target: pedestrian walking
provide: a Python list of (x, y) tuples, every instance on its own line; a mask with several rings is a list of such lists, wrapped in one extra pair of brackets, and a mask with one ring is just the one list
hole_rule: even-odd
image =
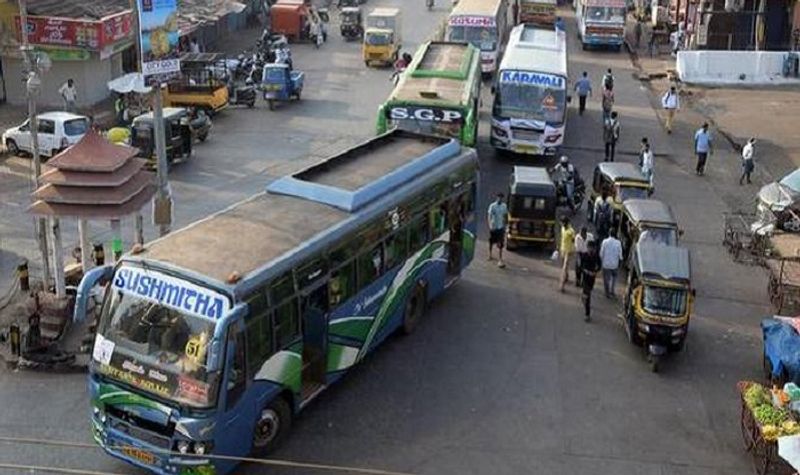
[(588, 243), (594, 240), (594, 236), (588, 232), (587, 226), (582, 226), (575, 238), (575, 251), (576, 255), (575, 262), (576, 282), (576, 286), (580, 287), (582, 283), (581, 260), (583, 255), (585, 255), (588, 251)]
[(696, 173), (699, 176), (704, 175), (705, 166), (709, 154), (713, 154), (713, 144), (712, 137), (709, 131), (709, 123), (704, 123), (702, 127), (696, 131), (694, 138), (694, 146), (697, 158)]
[(640, 44), (643, 31), (642, 20), (637, 17), (634, 27), (635, 48), (637, 51), (640, 47)]
[(620, 126), (617, 112), (613, 110), (608, 118), (604, 119), (603, 136), (605, 147), (605, 156), (604, 161), (614, 161), (616, 144), (619, 139), (620, 131)]
[(489, 206), (487, 220), (490, 232), (489, 247), (489, 255), (488, 260), (493, 260), (492, 251), (496, 245), (499, 254), (498, 267), (504, 268), (505, 264), (503, 260), (503, 252), (508, 215), (508, 209), (504, 199), (504, 193), (497, 193), (495, 201)]
[(641, 168), (643, 164), (644, 155), (645, 151), (650, 149), (649, 144), (649, 140), (646, 136), (641, 139), (640, 145), (640, 149), (638, 165)]
[(592, 92), (592, 87), (590, 79), (588, 77), (588, 73), (584, 71), (581, 78), (576, 82), (574, 88), (578, 95), (579, 101), (579, 115), (582, 115), (585, 110), (587, 97), (591, 96)]
[(599, 197), (595, 201), (594, 206), (593, 219), (598, 239), (602, 242), (609, 234), (612, 222), (612, 201), (607, 191), (603, 191)]
[(655, 53), (657, 49), (657, 35), (654, 29), (650, 27), (650, 33), (648, 41), (648, 53), (651, 58), (654, 57)]
[(646, 143), (642, 152), (641, 162), (641, 170), (643, 174), (649, 181), (652, 187), (653, 182), (654, 168), (654, 155), (650, 147), (649, 143)]
[(662, 97), (662, 106), (666, 113), (666, 125), (667, 133), (671, 134), (672, 130), (672, 126), (675, 115), (680, 107), (680, 102), (676, 87), (673, 84), (668, 91), (666, 91)]
[(602, 241), (599, 254), (602, 264), (605, 297), (612, 298), (615, 296), (615, 286), (618, 270), (622, 257), (622, 248), (621, 243), (616, 237), (616, 232), (612, 230), (607, 238)]
[(602, 76), (602, 86), (604, 90), (613, 90), (614, 86), (614, 77), (612, 73), (612, 69), (608, 68), (606, 73)]
[(581, 262), (582, 283), (582, 293), (581, 297), (584, 305), (584, 319), (587, 323), (590, 319), (591, 311), (591, 295), (595, 284), (596, 274), (601, 270), (601, 262), (597, 250), (597, 246), (595, 241), (590, 241), (587, 247), (588, 249)]
[(613, 89), (604, 89), (602, 95), (602, 99), (601, 103), (604, 122), (608, 117), (609, 119), (615, 101), (615, 97)]
[(71, 77), (60, 87), (58, 91), (62, 98), (64, 102), (64, 107), (65, 111), (74, 113), (76, 110), (77, 92), (74, 81)]
[(562, 217), (561, 221), (560, 242), (559, 251), (562, 262), (562, 267), (559, 290), (564, 293), (564, 288), (569, 279), (569, 267), (575, 251), (575, 231), (567, 217)]
[(741, 186), (746, 178), (747, 184), (751, 184), (751, 174), (754, 169), (754, 146), (756, 142), (756, 138), (750, 138), (744, 146), (742, 150), (742, 173), (739, 183)]

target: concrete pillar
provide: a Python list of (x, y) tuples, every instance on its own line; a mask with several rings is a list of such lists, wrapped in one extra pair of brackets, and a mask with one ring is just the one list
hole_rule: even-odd
[(121, 223), (119, 219), (111, 219), (112, 239), (112, 246), (111, 244), (112, 255), (115, 263), (121, 257), (123, 248), (122, 242), (121, 227)]
[(143, 217), (141, 213), (137, 212), (134, 218), (135, 231), (134, 242), (137, 244), (144, 245), (144, 238), (143, 231), (144, 233), (143, 224)]
[(92, 268), (92, 261), (91, 257), (92, 249), (90, 245), (89, 238), (88, 222), (84, 219), (80, 219), (78, 223), (79, 242), (81, 253), (81, 261), (82, 269), (84, 274)]
[(64, 265), (63, 246), (60, 226), (60, 222), (58, 218), (50, 218), (51, 230), (52, 234), (53, 250), (55, 290), (57, 298), (64, 298), (66, 295), (65, 284)]

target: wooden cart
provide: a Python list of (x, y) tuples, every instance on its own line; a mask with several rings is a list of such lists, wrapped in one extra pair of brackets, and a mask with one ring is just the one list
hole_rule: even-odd
[(746, 404), (744, 396), (750, 385), (755, 383), (748, 381), (740, 381), (736, 384), (740, 395), (741, 413), (741, 419), (740, 424), (745, 450), (751, 453), (755, 473), (759, 475), (773, 474), (780, 475), (789, 475), (796, 472), (783, 459), (778, 456), (778, 447), (777, 440), (769, 440), (763, 437), (760, 425), (755, 419), (752, 412)]

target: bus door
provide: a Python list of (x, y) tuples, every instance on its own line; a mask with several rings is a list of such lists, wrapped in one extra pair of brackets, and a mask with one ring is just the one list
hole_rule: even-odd
[[(222, 390), (223, 395), (221, 399), (223, 411), (220, 415), (221, 421), (216, 425), (215, 444), (214, 450), (218, 453), (235, 456), (242, 456), (248, 453), (252, 436), (252, 423), (255, 418), (255, 408), (251, 401), (246, 398), (247, 383), (245, 334), (241, 320), (235, 320), (228, 329), (225, 357), (225, 369)], [(196, 383), (187, 380), (181, 382), (181, 390), (191, 392), (200, 390)]]
[(302, 317), (303, 346), (302, 359), (303, 366), (302, 373), (302, 396), (304, 400), (315, 395), (326, 383), (327, 356), (328, 302), (328, 285), (324, 280), (303, 293), (301, 305)]
[(448, 207), (450, 215), (448, 219), (449, 227), (448, 260), (448, 273), (451, 275), (459, 275), (461, 270), (461, 263), (463, 251), (463, 224), (465, 213), (463, 195), (452, 199)]

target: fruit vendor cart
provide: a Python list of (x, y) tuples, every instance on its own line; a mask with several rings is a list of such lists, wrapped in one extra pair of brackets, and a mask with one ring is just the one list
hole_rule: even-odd
[[(800, 430), (800, 425), (793, 419), (791, 411), (780, 405), (788, 403), (788, 397), (785, 392), (779, 390), (774, 392), (758, 383), (749, 381), (740, 381), (737, 386), (741, 399), (741, 429), (745, 450), (751, 453), (752, 457), (754, 470), (758, 475), (775, 474), (791, 474), (796, 472), (778, 454), (778, 441), (780, 437), (796, 435)], [(773, 402), (774, 397), (777, 401)]]
[(740, 212), (724, 213), (724, 231), (723, 244), (736, 262), (751, 264), (762, 264), (764, 258), (769, 252), (769, 235), (771, 231), (768, 224), (763, 224), (758, 221), (756, 214), (752, 214)]

